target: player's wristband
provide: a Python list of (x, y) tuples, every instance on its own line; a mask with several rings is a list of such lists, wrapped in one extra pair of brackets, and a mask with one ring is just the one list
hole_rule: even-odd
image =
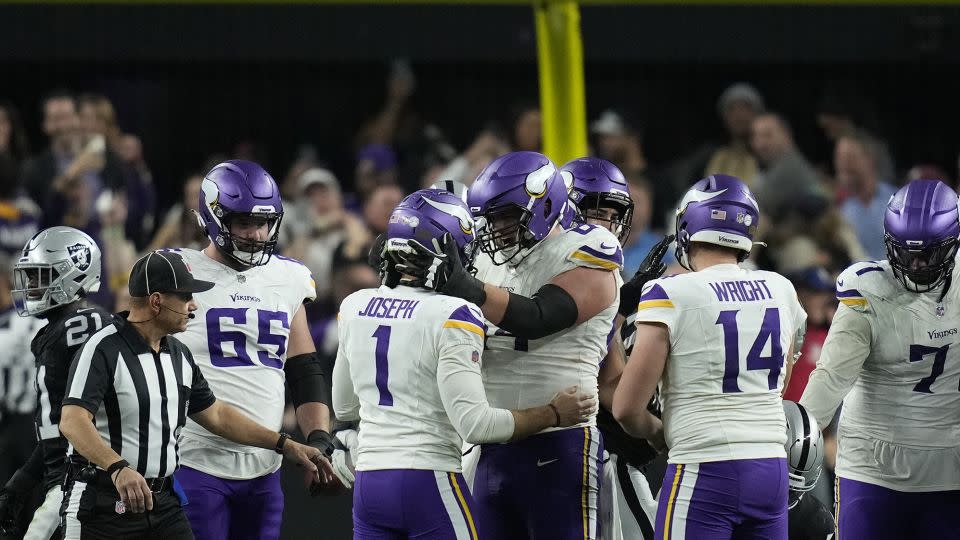
[(283, 454), (283, 449), (287, 440), (291, 437), (287, 434), (281, 432), (275, 446), (275, 452), (279, 454)]
[(113, 482), (114, 479), (114, 474), (124, 468), (129, 467), (129, 461), (122, 459), (110, 465), (106, 470), (108, 475)]
[(555, 423), (552, 427), (559, 427), (561, 423), (561, 418), (558, 410), (555, 405), (551, 403), (547, 405), (551, 408), (555, 415)]

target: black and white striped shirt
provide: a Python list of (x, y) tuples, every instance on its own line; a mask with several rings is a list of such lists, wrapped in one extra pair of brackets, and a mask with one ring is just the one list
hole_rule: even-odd
[[(147, 478), (167, 477), (176, 470), (179, 460), (178, 438), (187, 416), (201, 412), (213, 404), (215, 398), (189, 350), (179, 341), (169, 336), (162, 339), (159, 353), (154, 352), (133, 326), (126, 322), (126, 312), (114, 317), (114, 321), (92, 336), (79, 352), (71, 368), (63, 405), (78, 405), (92, 412), (97, 429), (104, 441), (143, 476)], [(77, 455), (71, 445), (70, 454)]]

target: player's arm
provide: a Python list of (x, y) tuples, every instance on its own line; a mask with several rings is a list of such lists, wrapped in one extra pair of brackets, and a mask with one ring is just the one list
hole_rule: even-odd
[(349, 361), (345, 353), (343, 336), (341, 331), (341, 339), (338, 346), (337, 355), (333, 370), (332, 404), (337, 419), (341, 421), (352, 421), (359, 420), (359, 414), (360, 404), (354, 388), (350, 372)]
[(611, 410), (612, 406), (614, 393), (621, 378), (626, 360), (626, 354), (623, 342), (620, 336), (620, 328), (623, 316), (618, 315), (616, 327), (607, 354), (600, 367), (598, 375), (599, 404), (607, 410)]
[(859, 376), (871, 347), (871, 327), (866, 315), (841, 303), (834, 317), (815, 369), (811, 374), (802, 396), (800, 402), (816, 419), (820, 426), (828, 426), (836, 410)]
[(330, 433), (330, 412), (328, 406), (330, 400), (329, 377), (318, 357), (306, 319), (305, 308), (301, 305), (291, 322), (288, 349), (288, 358), (284, 365), (284, 369), (294, 405), (297, 420), (302, 433), (307, 434), (307, 440), (310, 445), (319, 449), (328, 457), (332, 454), (334, 447), (333, 437)]
[[(557, 276), (549, 283), (540, 288), (532, 297), (526, 297), (480, 281), (464, 268), (460, 260), (455, 242), (447, 235), (442, 246), (438, 244), (433, 247), (444, 254), (434, 272), (434, 287), (445, 294), (467, 300), (479, 306), (485, 318), (492, 323), (518, 337), (537, 339), (556, 333), (593, 317), (612, 303), (617, 295), (616, 279), (612, 273), (620, 268), (617, 263), (609, 262), (609, 268), (599, 269), (578, 266)], [(398, 270), (407, 273), (423, 275), (424, 270), (412, 269), (406, 266), (397, 266)], [(432, 259), (434, 253), (413, 242), (414, 249)]]
[(662, 421), (647, 410), (647, 405), (650, 401), (662, 376), (670, 349), (669, 330), (665, 324), (653, 323), (637, 323), (636, 339), (631, 356), (624, 369), (623, 374), (614, 394), (612, 411), (613, 415), (629, 435), (645, 439), (659, 450), (665, 449)]

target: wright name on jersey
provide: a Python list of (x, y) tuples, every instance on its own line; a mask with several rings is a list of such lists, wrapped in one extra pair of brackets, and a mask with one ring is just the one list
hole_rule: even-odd
[[(315, 288), (309, 270), (298, 261), (274, 255), (266, 265), (252, 267), (241, 272), (215, 261), (198, 250), (176, 249), (196, 278), (215, 282), (216, 286), (209, 291), (193, 295), (198, 307), (186, 330), (176, 337), (191, 350), (196, 362), (217, 398), (236, 407), (255, 422), (274, 430), (280, 430), (285, 402), (285, 375), (283, 370), (291, 321), (303, 303), (315, 299)], [(180, 445), (181, 464), (224, 479), (249, 479), (272, 473), (280, 467), (281, 456), (272, 451), (237, 444), (210, 433), (188, 418)]]
[[(941, 300), (942, 288), (923, 293), (908, 292), (895, 278), (888, 261), (856, 263), (842, 273), (837, 280), (837, 297), (841, 303), (801, 403), (823, 425), (828, 425), (840, 401), (817, 392), (814, 383), (830, 387), (852, 383), (852, 389), (844, 399), (839, 425), (839, 445), (836, 471), (839, 476), (904, 492), (960, 490), (960, 349), (960, 297), (960, 268), (953, 270), (952, 285)], [(824, 363), (836, 366), (830, 374), (818, 368)]]
[[(477, 409), (487, 407), (479, 388), (481, 355), (485, 331), (482, 314), (477, 306), (463, 300), (412, 287), (400, 286), (393, 288), (383, 287), (355, 292), (341, 303), (339, 327), (340, 340), (334, 375), (334, 404), (350, 401), (351, 414), (358, 411), (361, 419), (356, 470), (363, 471), (390, 469), (417, 469), (453, 472), (461, 472), (461, 432), (478, 431), (464, 424)], [(485, 437), (506, 441), (513, 433), (514, 423), (510, 411), (501, 410), (493, 412)], [(463, 372), (476, 374), (475, 395), (453, 381)]]
[(658, 279), (647, 283), (638, 308), (637, 323), (661, 323), (669, 329), (670, 351), (662, 380), (661, 397), (666, 442), (669, 448), (669, 462), (678, 464), (785, 457), (784, 445), (786, 425), (780, 397), (786, 371), (785, 363), (796, 334), (806, 317), (791, 282), (774, 272), (746, 270), (734, 264), (720, 264), (692, 273)]
[[(619, 303), (619, 288), (623, 284), (619, 272), (624, 257), (618, 241), (607, 229), (592, 225), (581, 225), (546, 237), (516, 266), (497, 266), (482, 252), (476, 256), (477, 279), (529, 298), (559, 274), (578, 267), (584, 267), (610, 271), (616, 280), (617, 295), (611, 305), (589, 320), (557, 333), (537, 340), (517, 338), (493, 326), (488, 327), (487, 351), (484, 357), (483, 380), (488, 399), (494, 408), (520, 409), (541, 405), (550, 401), (558, 389), (578, 385), (583, 393), (596, 395), (599, 365), (613, 336), (613, 325)], [(595, 416), (588, 424), (595, 424)]]

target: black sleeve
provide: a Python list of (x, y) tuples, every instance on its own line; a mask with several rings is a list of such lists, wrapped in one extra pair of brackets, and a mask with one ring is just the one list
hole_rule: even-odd
[(329, 405), (331, 401), (331, 379), (327, 374), (331, 372), (328, 359), (327, 363), (322, 362), (318, 354), (314, 352), (295, 356), (287, 359), (284, 365), (284, 370), (290, 388), (291, 396), (295, 408), (305, 403), (318, 402)]
[(38, 444), (24, 465), (19, 468), (8, 481), (4, 488), (18, 494), (26, 494), (42, 480), (44, 471), (43, 451), (41, 445)]
[(193, 372), (193, 376), (191, 390), (187, 415), (190, 416), (201, 412), (212, 406), (216, 399), (200, 369), (196, 364), (188, 349), (184, 347), (183, 352)]
[(109, 364), (107, 357), (100, 348), (106, 341), (101, 341), (94, 345), (88, 342), (78, 351), (70, 367), (63, 405), (79, 405), (95, 415), (101, 404), (106, 391), (111, 387), (113, 380), (112, 375), (114, 371)]
[(578, 311), (576, 303), (570, 295), (561, 287), (551, 284), (547, 284), (542, 287), (530, 298), (509, 292), (509, 301), (503, 318), (497, 326), (517, 337), (529, 339), (539, 339), (558, 332), (575, 325), (578, 315)]

